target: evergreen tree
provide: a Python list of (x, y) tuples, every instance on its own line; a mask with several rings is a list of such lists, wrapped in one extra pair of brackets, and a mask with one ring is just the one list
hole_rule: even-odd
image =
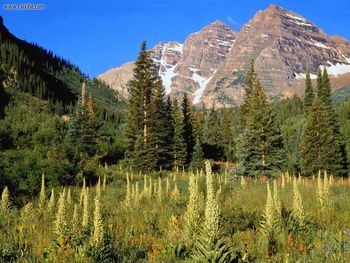
[(253, 92), (256, 80), (257, 80), (257, 74), (255, 71), (254, 60), (252, 60), (250, 64), (248, 69), (247, 74), (244, 85), (245, 93), (244, 101), (240, 109), (240, 124), (242, 130), (246, 127), (246, 119), (249, 114), (249, 102)]
[(82, 87), (82, 94), (77, 104), (75, 112), (69, 124), (69, 128), (65, 138), (66, 142), (71, 144), (75, 147), (78, 152), (86, 153), (90, 157), (96, 153), (97, 147), (97, 128), (93, 105), (93, 99), (91, 95), (89, 107), (86, 103), (86, 91), (85, 82), (83, 82)]
[(169, 168), (171, 164), (169, 163), (169, 159), (167, 148), (168, 139), (169, 127), (167, 127), (166, 111), (165, 96), (164, 88), (160, 79), (159, 79), (154, 88), (152, 92), (152, 96), (150, 108), (149, 121), (149, 129), (148, 142), (146, 145), (149, 165), (148, 163), (147, 168), (150, 170), (154, 170), (162, 168)]
[(322, 71), (320, 67), (319, 66), (317, 73), (317, 79), (316, 94), (319, 98), (320, 94), (325, 93), (321, 90), (323, 90), (323, 80)]
[(186, 162), (187, 150), (187, 146), (184, 137), (184, 123), (179, 106), (177, 101), (176, 98), (173, 102), (173, 108), (172, 112), (174, 123), (174, 129), (173, 150), (173, 154), (174, 168), (176, 168), (184, 166)]
[(314, 93), (311, 80), (310, 75), (309, 69), (307, 69), (306, 74), (305, 88), (304, 101), (304, 113), (306, 117), (307, 115), (309, 110), (311, 106), (314, 99)]
[(205, 142), (210, 145), (215, 146), (217, 146), (221, 138), (220, 137), (220, 124), (218, 114), (216, 110), (215, 111), (215, 106), (213, 103), (213, 105), (209, 113), (209, 114), (205, 131)]
[(221, 141), (219, 144), (223, 146), (224, 148), (226, 160), (233, 161), (234, 157), (234, 148), (235, 148), (232, 131), (231, 130), (231, 121), (230, 116), (231, 118), (230, 110), (224, 107), (221, 111), (220, 125), (221, 129)]
[(201, 144), (199, 138), (196, 139), (196, 144), (195, 144), (193, 156), (191, 164), (191, 168), (193, 171), (200, 170), (204, 170), (204, 155), (203, 153)]
[(341, 162), (341, 155), (340, 148), (331, 125), (332, 120), (326, 107), (318, 97), (314, 101), (307, 117), (305, 121), (300, 148), (301, 162), (301, 170), (304, 175), (309, 176), (316, 174), (320, 170), (325, 170), (337, 176), (342, 169)]
[(90, 157), (94, 155), (96, 153), (97, 147), (97, 140), (98, 136), (97, 131), (97, 126), (95, 112), (92, 95), (91, 94), (88, 103), (89, 101), (89, 103), (86, 108), (87, 108), (87, 114), (83, 115), (83, 125), (81, 128), (81, 134), (79, 139), (78, 142), (81, 146), (82, 147), (82, 151), (87, 153)]
[[(150, 115), (149, 112), (151, 104), (152, 90), (157, 84), (159, 77), (156, 68), (156, 66), (153, 62), (149, 51), (146, 50), (146, 42), (142, 42), (141, 49), (133, 70), (133, 79), (129, 82), (130, 96), (128, 106), (128, 114), (126, 122), (126, 131), (127, 157), (132, 165), (136, 167), (140, 165), (139, 159), (144, 157), (143, 155), (146, 150), (149, 134), (149, 119)], [(142, 140), (144, 145), (142, 145), (140, 140)], [(138, 146), (136, 150), (136, 145)]]
[(205, 117), (205, 110), (206, 112), (204, 105), (202, 110), (196, 110), (194, 113), (194, 118), (193, 116), (194, 122), (194, 137), (199, 139), (202, 144), (204, 141), (204, 135)]
[(257, 140), (257, 138), (251, 129), (245, 129), (239, 136), (237, 143), (237, 148), (239, 163), (237, 170), (238, 174), (246, 176), (253, 176), (258, 175), (257, 172), (259, 168), (259, 161), (260, 163), (259, 154), (259, 150)]
[(191, 108), (192, 108), (190, 101), (188, 99), (187, 93), (184, 93), (183, 101), (182, 102), (183, 122), (183, 135), (186, 145), (186, 160), (185, 165), (189, 165), (191, 161), (193, 152), (194, 144), (195, 143), (194, 138), (193, 131), (192, 116), (191, 112), (192, 112)]
[(248, 116), (246, 116), (246, 127), (242, 135), (240, 148), (242, 152), (240, 156), (240, 172), (244, 175), (266, 175), (272, 172), (283, 170), (285, 155), (284, 157), (283, 141), (277, 121), (276, 116), (271, 106), (268, 104), (265, 93), (258, 79), (255, 82), (254, 90), (249, 101), (249, 109)]
[(317, 94), (318, 97), (327, 109), (330, 114), (333, 115), (333, 109), (331, 97), (331, 86), (326, 67), (324, 67), (323, 72), (323, 73), (321, 76), (321, 80), (317, 80), (317, 81), (322, 83), (318, 89)]
[(224, 159), (224, 148), (225, 148), (223, 144), (223, 134), (221, 128), (220, 118), (217, 111), (215, 109), (214, 103), (211, 109), (207, 120), (205, 132), (204, 137), (205, 138), (203, 147), (204, 149), (205, 157), (209, 159), (220, 160)]
[(335, 142), (334, 147), (338, 147), (337, 151), (341, 153), (339, 159), (335, 161), (343, 168), (338, 169), (336, 175), (343, 176), (347, 176), (348, 165), (348, 161), (345, 142), (344, 144), (344, 139), (340, 131), (339, 119), (337, 115), (334, 110), (331, 97), (331, 85), (326, 68), (325, 66), (322, 73), (320, 67), (318, 71), (317, 86), (317, 96), (327, 111), (332, 121), (328, 124), (332, 129), (334, 134)]
[(266, 114), (266, 118), (264, 119), (265, 133), (262, 137), (266, 140), (265, 142), (265, 146), (267, 169), (270, 172), (281, 171), (284, 169), (287, 156), (284, 148), (283, 137), (279, 125), (277, 121), (276, 115), (272, 107), (268, 107)]
[(174, 121), (172, 111), (172, 102), (169, 96), (168, 97), (165, 106), (165, 122), (166, 122), (165, 126), (167, 130), (167, 134), (166, 141), (165, 146), (166, 144), (167, 158), (167, 162), (166, 167), (171, 168), (173, 164), (173, 153), (174, 133)]

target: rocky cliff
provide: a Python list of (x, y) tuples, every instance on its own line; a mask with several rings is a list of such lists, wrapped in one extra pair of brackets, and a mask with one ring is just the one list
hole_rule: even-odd
[[(255, 60), (257, 72), (268, 95), (273, 96), (290, 96), (294, 94), (302, 95), (304, 85), (305, 71), (308, 66), (313, 78), (316, 78), (316, 73), (319, 66), (326, 66), (330, 75), (334, 88), (339, 88), (350, 84), (350, 42), (338, 36), (329, 36), (320, 29), (312, 22), (297, 14), (274, 5), (270, 5), (267, 9), (258, 12), (238, 33), (220, 21), (216, 21), (206, 26), (198, 32), (189, 35), (183, 44), (176, 42), (160, 43), (152, 49), (154, 62), (159, 65), (159, 72), (168, 95), (177, 97), (187, 91), (195, 104), (203, 103), (210, 104), (215, 102), (217, 106), (230, 105), (239, 105), (242, 101), (244, 94), (243, 84), (246, 71), (251, 60)], [(133, 63), (131, 62), (116, 68), (112, 69), (97, 77), (109, 84), (127, 98), (127, 82), (132, 76)]]

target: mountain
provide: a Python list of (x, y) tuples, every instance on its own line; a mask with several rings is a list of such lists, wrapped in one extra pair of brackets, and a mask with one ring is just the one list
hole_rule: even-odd
[(117, 91), (113, 90), (107, 85), (99, 80), (95, 79), (91, 80), (76, 66), (64, 59), (59, 57), (39, 46), (22, 40), (13, 35), (6, 27), (0, 15), (0, 67), (7, 72), (13, 72), (16, 76), (19, 90), (34, 96), (40, 99), (48, 101), (54, 112), (59, 114), (70, 113), (81, 92), (82, 80), (86, 81), (88, 93), (94, 95), (97, 116), (104, 120), (107, 116), (113, 118), (120, 113), (116, 112), (125, 109), (125, 103), (119, 99), (120, 95)]
[[(166, 94), (170, 94), (173, 96), (181, 95), (185, 90), (193, 95), (195, 101), (200, 101), (201, 93), (204, 91), (205, 87), (215, 73), (218, 66), (222, 64), (233, 45), (237, 37), (238, 33), (233, 30), (223, 23), (219, 21), (215, 21), (199, 31), (188, 36), (184, 44), (174, 41), (165, 43), (161, 42), (152, 49), (152, 57), (154, 61), (159, 67), (159, 73), (162, 78), (166, 90)], [(127, 97), (127, 83), (132, 77), (133, 62), (124, 64), (120, 67), (114, 68), (98, 76), (98, 79), (102, 80), (121, 93), (125, 97)]]
[[(312, 78), (316, 78), (317, 69), (321, 65), (326, 66), (330, 75), (333, 86), (336, 89), (350, 85), (350, 42), (339, 36), (329, 36), (313, 23), (302, 16), (274, 5), (270, 5), (267, 9), (260, 11), (241, 28), (240, 32), (236, 32), (220, 21), (216, 21), (197, 32), (189, 35), (183, 44), (176, 42), (160, 43), (152, 49), (154, 62), (159, 65), (159, 72), (166, 89), (166, 93), (176, 97), (187, 91), (195, 104), (202, 102), (210, 104), (215, 101), (217, 106), (230, 105), (240, 105), (244, 96), (243, 84), (245, 77), (245, 73), (251, 60), (255, 60), (256, 68), (267, 94), (271, 96), (288, 97), (294, 94), (301, 95), (304, 89), (305, 68), (309, 67)], [(133, 61), (117, 68), (112, 69), (97, 77), (109, 84), (114, 89), (122, 91), (123, 96), (127, 98), (127, 82), (132, 76)]]

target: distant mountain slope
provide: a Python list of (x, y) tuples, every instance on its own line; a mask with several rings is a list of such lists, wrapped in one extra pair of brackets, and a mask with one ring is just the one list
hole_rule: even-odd
[(87, 76), (82, 73), (78, 67), (63, 59), (56, 56), (50, 51), (45, 50), (37, 45), (29, 43), (20, 39), (15, 36), (5, 27), (2, 17), (0, 17), (0, 66), (5, 66), (10, 69), (15, 71), (17, 75), (19, 88), (23, 91), (28, 92), (39, 98), (47, 100), (56, 108), (56, 112), (64, 113), (75, 104), (77, 97), (80, 93), (82, 80), (87, 78), (87, 89), (95, 98), (95, 102), (99, 115), (107, 114), (108, 111), (112, 116), (117, 110), (125, 109), (125, 102), (121, 101), (118, 92), (109, 88), (106, 84), (98, 80), (88, 80)]
[(350, 101), (350, 86), (348, 86), (335, 90), (332, 94), (332, 100), (337, 103), (343, 102), (346, 101)]
[[(235, 32), (222, 22), (216, 21), (196, 33), (190, 34), (183, 44), (177, 42), (161, 43), (152, 48), (154, 61), (160, 65), (160, 74), (167, 92), (172, 96), (177, 96), (185, 91), (189, 93), (195, 105), (201, 102), (208, 104), (216, 102), (217, 106), (230, 105), (239, 105), (244, 97), (243, 82), (247, 68), (251, 60), (255, 60), (257, 70), (268, 95), (282, 97), (302, 94), (304, 89), (304, 73), (308, 66), (314, 79), (317, 69), (321, 65), (327, 66), (334, 89), (350, 85), (350, 42), (338, 36), (328, 36), (312, 22), (293, 12), (271, 4), (267, 9), (259, 11), (250, 21), (242, 27), (239, 33)], [(112, 88), (121, 91), (124, 97), (128, 96), (126, 86), (127, 82), (132, 76), (133, 63), (131, 62), (109, 71), (97, 77), (110, 84)]]

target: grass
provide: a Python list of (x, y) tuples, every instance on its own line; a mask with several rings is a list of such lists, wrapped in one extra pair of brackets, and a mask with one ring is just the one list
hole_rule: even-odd
[[(141, 194), (144, 188), (144, 174), (137, 174), (130, 175), (130, 186), (138, 182), (141, 198), (136, 204), (132, 195), (129, 207), (125, 202), (127, 189), (126, 172), (112, 166), (106, 171), (108, 175), (106, 188), (101, 191), (101, 207), (104, 234), (102, 244), (97, 246), (91, 240), (94, 231), (93, 216), (96, 186), (89, 186), (89, 226), (84, 228), (79, 223), (75, 230), (72, 225), (74, 204), (78, 204), (78, 221), (82, 221), (83, 205), (79, 204), (81, 188), (71, 187), (72, 201), (70, 205), (65, 204), (67, 228), (67, 235), (60, 241), (55, 234), (54, 224), (57, 214), (57, 204), (59, 193), (64, 189), (55, 189), (56, 205), (51, 214), (46, 208), (52, 189), (46, 189), (46, 207), (39, 208), (39, 197), (23, 208), (11, 207), (8, 213), (0, 213), (0, 261), (11, 262), (184, 262), (193, 262), (191, 255), (195, 252), (195, 247), (190, 246), (184, 235), (184, 223), (183, 216), (186, 210), (188, 198), (188, 179), (190, 174), (181, 172), (177, 174), (165, 172), (147, 175), (147, 184), (150, 176), (158, 188), (158, 177), (161, 176), (163, 197), (162, 202), (158, 202), (157, 193), (153, 193), (150, 198)], [(232, 175), (214, 175), (216, 191), (221, 184), (222, 192), (216, 196), (221, 212), (221, 235), (225, 237), (235, 254), (233, 262), (299, 262), (350, 262), (350, 180), (335, 179), (331, 187), (332, 206), (324, 211), (318, 202), (316, 191), (317, 179), (303, 178), (298, 184), (306, 214), (307, 225), (303, 228), (295, 228), (291, 215), (293, 203), (293, 185), (290, 177), (282, 190), (280, 179), (278, 185), (283, 207), (282, 211), (283, 225), (276, 238), (276, 252), (269, 254), (266, 247), (266, 240), (261, 227), (266, 199), (266, 181), (257, 180), (246, 178), (247, 186), (243, 189), (241, 185), (241, 179)], [(199, 189), (204, 197), (206, 189), (205, 176), (200, 177)], [(181, 194), (176, 201), (171, 194), (175, 181)], [(166, 193), (166, 177), (170, 178), (170, 192)], [(204, 220), (204, 198), (202, 198), (200, 204)]]

